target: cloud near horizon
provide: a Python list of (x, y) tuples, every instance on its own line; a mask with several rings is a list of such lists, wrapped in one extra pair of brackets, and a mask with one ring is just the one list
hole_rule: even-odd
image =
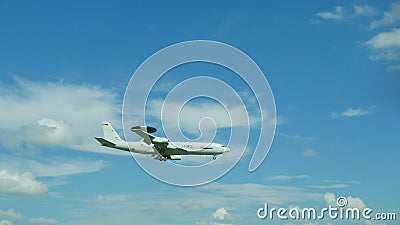
[(0, 172), (0, 192), (4, 193), (13, 194), (37, 195), (46, 193), (48, 190), (47, 186), (41, 182), (36, 180), (32, 173), (27, 172), (23, 173), (15, 173), (2, 169)]

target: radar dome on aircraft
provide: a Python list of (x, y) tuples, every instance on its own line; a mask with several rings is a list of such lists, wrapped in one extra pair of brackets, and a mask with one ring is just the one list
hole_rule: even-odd
[(135, 126), (131, 128), (132, 131), (136, 130), (140, 130), (145, 131), (148, 133), (153, 133), (157, 131), (157, 129), (153, 127), (147, 126)]

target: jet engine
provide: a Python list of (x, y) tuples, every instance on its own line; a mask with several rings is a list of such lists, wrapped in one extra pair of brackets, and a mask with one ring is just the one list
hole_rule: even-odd
[(152, 141), (153, 143), (162, 144), (168, 144), (169, 142), (170, 141), (166, 138), (160, 137), (155, 137)]

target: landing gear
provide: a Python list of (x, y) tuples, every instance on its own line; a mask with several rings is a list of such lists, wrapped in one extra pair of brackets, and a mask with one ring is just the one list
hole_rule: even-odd
[(160, 161), (166, 161), (169, 159), (167, 157), (160, 155), (159, 155), (156, 157), (154, 158)]
[(216, 155), (213, 155), (213, 160), (216, 160)]

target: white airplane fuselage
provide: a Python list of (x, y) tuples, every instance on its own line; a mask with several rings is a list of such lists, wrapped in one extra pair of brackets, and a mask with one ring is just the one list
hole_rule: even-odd
[[(215, 155), (222, 154), (228, 152), (227, 148), (220, 144), (213, 143), (191, 142), (174, 142), (168, 144), (167, 148), (170, 149), (172, 155)], [(149, 145), (143, 142), (123, 142), (119, 143), (116, 143), (116, 146), (114, 148), (135, 153), (144, 154), (157, 154), (158, 152), (154, 149), (154, 145)]]
[[(217, 155), (228, 153), (230, 149), (221, 144), (216, 143), (194, 142), (170, 142), (167, 138), (156, 137), (138, 129), (147, 129), (147, 127), (133, 127), (133, 131), (144, 137), (140, 142), (127, 142), (121, 139), (109, 122), (103, 122), (103, 129), (104, 137), (96, 137), (95, 139), (104, 146), (117, 149), (134, 153), (150, 155), (159, 160), (165, 160), (169, 159), (174, 160), (180, 160), (182, 155), (211, 155), (215, 159)], [(151, 136), (151, 142), (148, 136)], [(155, 128), (152, 128), (155, 132)]]

